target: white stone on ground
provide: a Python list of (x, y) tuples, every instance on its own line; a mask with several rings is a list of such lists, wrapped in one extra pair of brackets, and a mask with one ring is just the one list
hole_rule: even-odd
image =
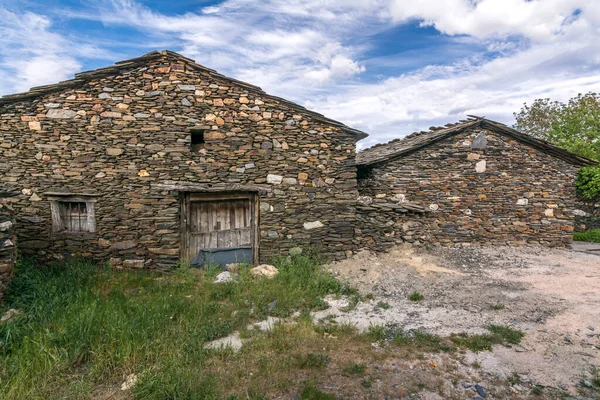
[(130, 374), (126, 379), (126, 381), (122, 384), (121, 389), (123, 391), (129, 390), (136, 384), (137, 380), (137, 375), (135, 374)]

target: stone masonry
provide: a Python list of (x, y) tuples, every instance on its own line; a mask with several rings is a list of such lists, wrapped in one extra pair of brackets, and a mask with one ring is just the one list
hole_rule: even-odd
[(3, 296), (11, 276), (16, 262), (16, 248), (15, 225), (15, 217), (13, 209), (9, 202), (11, 194), (8, 192), (0, 191), (0, 300)]
[[(354, 249), (353, 238), (357, 187), (355, 159), (355, 142), (366, 135), (294, 104), (265, 93), (257, 87), (225, 77), (175, 53), (155, 52), (140, 58), (119, 63), (114, 67), (75, 75), (77, 79), (51, 87), (34, 88), (30, 93), (5, 97), (0, 102), (0, 183), (19, 192), (13, 203), (22, 223), (18, 229), (19, 248), (25, 254), (44, 259), (59, 259), (71, 255), (87, 256), (100, 261), (110, 260), (116, 266), (167, 270), (180, 261), (181, 247), (180, 189), (255, 191), (260, 198), (260, 259), (265, 261), (294, 247), (316, 246), (333, 258), (342, 258)], [(95, 200), (95, 232), (80, 234), (53, 234), (49, 197), (56, 193), (82, 194)], [(191, 148), (191, 129), (203, 130), (205, 143), (198, 149)]]
[[(430, 243), (448, 245), (463, 243), (504, 244), (512, 245), (529, 244), (552, 246), (563, 246), (571, 243), (574, 228), (575, 180), (578, 167), (533, 147), (489, 129), (485, 129), (473, 122), (468, 122), (473, 126), (459, 133), (395, 158), (359, 168), (359, 191), (361, 196), (369, 197), (375, 203), (405, 203), (421, 205), (430, 211), (420, 221), (427, 221), (429, 229), (422, 233)], [(488, 141), (480, 144), (474, 142), (480, 139)]]
[(425, 211), (420, 207), (404, 204), (384, 203), (362, 202), (366, 199), (359, 198), (357, 206), (357, 217), (355, 241), (359, 250), (366, 249), (377, 252), (384, 252), (396, 245), (408, 243), (418, 246), (429, 242), (428, 222), (425, 216)]

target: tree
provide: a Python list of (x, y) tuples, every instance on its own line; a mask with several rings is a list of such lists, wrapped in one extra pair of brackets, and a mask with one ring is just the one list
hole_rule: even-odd
[(567, 104), (549, 99), (537, 99), (530, 105), (525, 103), (520, 111), (514, 114), (516, 121), (515, 128), (534, 137), (545, 140), (579, 155), (598, 160), (600, 161), (600, 94), (591, 92), (584, 95), (580, 94), (569, 100)]
[[(584, 95), (580, 94), (572, 99), (566, 104), (548, 99), (536, 99), (530, 106), (525, 103), (519, 113), (514, 113), (516, 121), (515, 129), (540, 139), (545, 140), (579, 155), (600, 161), (600, 94), (591, 92)], [(580, 169), (577, 178), (577, 188), (584, 198), (591, 199), (600, 197), (600, 166), (593, 166)]]

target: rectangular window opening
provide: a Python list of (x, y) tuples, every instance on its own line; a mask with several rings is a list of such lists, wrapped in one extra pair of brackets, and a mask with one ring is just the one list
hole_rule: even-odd
[(49, 197), (51, 207), (53, 232), (58, 233), (75, 234), (94, 233), (96, 228), (95, 223), (95, 200), (89, 197), (76, 196), (66, 196), (62, 194), (54, 194)]
[(190, 131), (191, 135), (191, 147), (192, 151), (197, 151), (203, 148), (205, 143), (205, 141), (204, 130), (192, 130)]

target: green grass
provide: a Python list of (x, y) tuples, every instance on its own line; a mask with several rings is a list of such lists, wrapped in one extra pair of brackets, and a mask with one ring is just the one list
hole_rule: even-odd
[(515, 345), (519, 344), (524, 334), (520, 331), (509, 327), (497, 325), (490, 325), (485, 328), (490, 332), (486, 334), (474, 335), (459, 334), (451, 337), (452, 342), (459, 346), (467, 348), (473, 351), (491, 351), (494, 344), (511, 345)]
[(356, 363), (349, 365), (343, 369), (344, 374), (349, 375), (363, 375), (366, 370), (366, 365), (364, 364), (359, 363)]
[[(95, 398), (95, 390), (104, 385), (120, 385), (130, 373), (138, 374), (138, 381), (133, 390), (133, 399), (156, 399), (221, 398), (222, 384), (206, 365), (219, 361), (219, 356), (203, 347), (205, 343), (245, 328), (248, 323), (271, 316), (286, 317), (298, 309), (304, 314), (324, 307), (323, 297), (328, 294), (356, 295), (354, 291), (339, 282), (319, 267), (321, 260), (313, 254), (275, 260), (280, 272), (274, 280), (254, 279), (247, 268), (241, 268), (238, 283), (213, 284), (214, 273), (182, 268), (168, 275), (134, 271), (116, 271), (77, 261), (51, 267), (39, 267), (30, 262), (21, 261), (17, 267), (4, 304), (0, 305), (0, 312), (9, 308), (23, 310), (22, 314), (11, 322), (0, 325), (0, 395), (1, 399)], [(327, 360), (318, 355), (306, 355), (303, 362), (307, 368), (321, 367)], [(275, 307), (268, 307), (276, 300)]]
[(370, 342), (377, 342), (382, 343), (389, 342), (398, 346), (418, 351), (435, 353), (440, 352), (449, 352), (454, 351), (460, 348), (467, 349), (474, 351), (491, 351), (494, 344), (511, 345), (519, 344), (524, 335), (522, 332), (509, 327), (497, 325), (490, 325), (486, 327), (489, 333), (477, 335), (472, 335), (464, 333), (456, 334), (446, 338), (420, 331), (404, 332), (396, 327), (370, 326), (368, 331), (363, 335), (365, 339)]
[(409, 300), (414, 302), (418, 302), (424, 299), (424, 295), (417, 291), (413, 291), (408, 297)]
[(378, 308), (380, 308), (384, 310), (388, 310), (390, 307), (389, 303), (380, 301), (376, 304), (377, 309)]
[(327, 393), (323, 392), (319, 390), (313, 386), (306, 386), (302, 391), (299, 396), (301, 400), (337, 400), (337, 396)]
[(491, 305), (490, 308), (491, 309), (495, 311), (497, 311), (505, 309), (505, 305), (503, 304), (494, 304), (496, 305)]
[(592, 229), (594, 230), (590, 230), (583, 232), (575, 232), (573, 235), (573, 239), (576, 241), (591, 242), (600, 243), (600, 229)]

